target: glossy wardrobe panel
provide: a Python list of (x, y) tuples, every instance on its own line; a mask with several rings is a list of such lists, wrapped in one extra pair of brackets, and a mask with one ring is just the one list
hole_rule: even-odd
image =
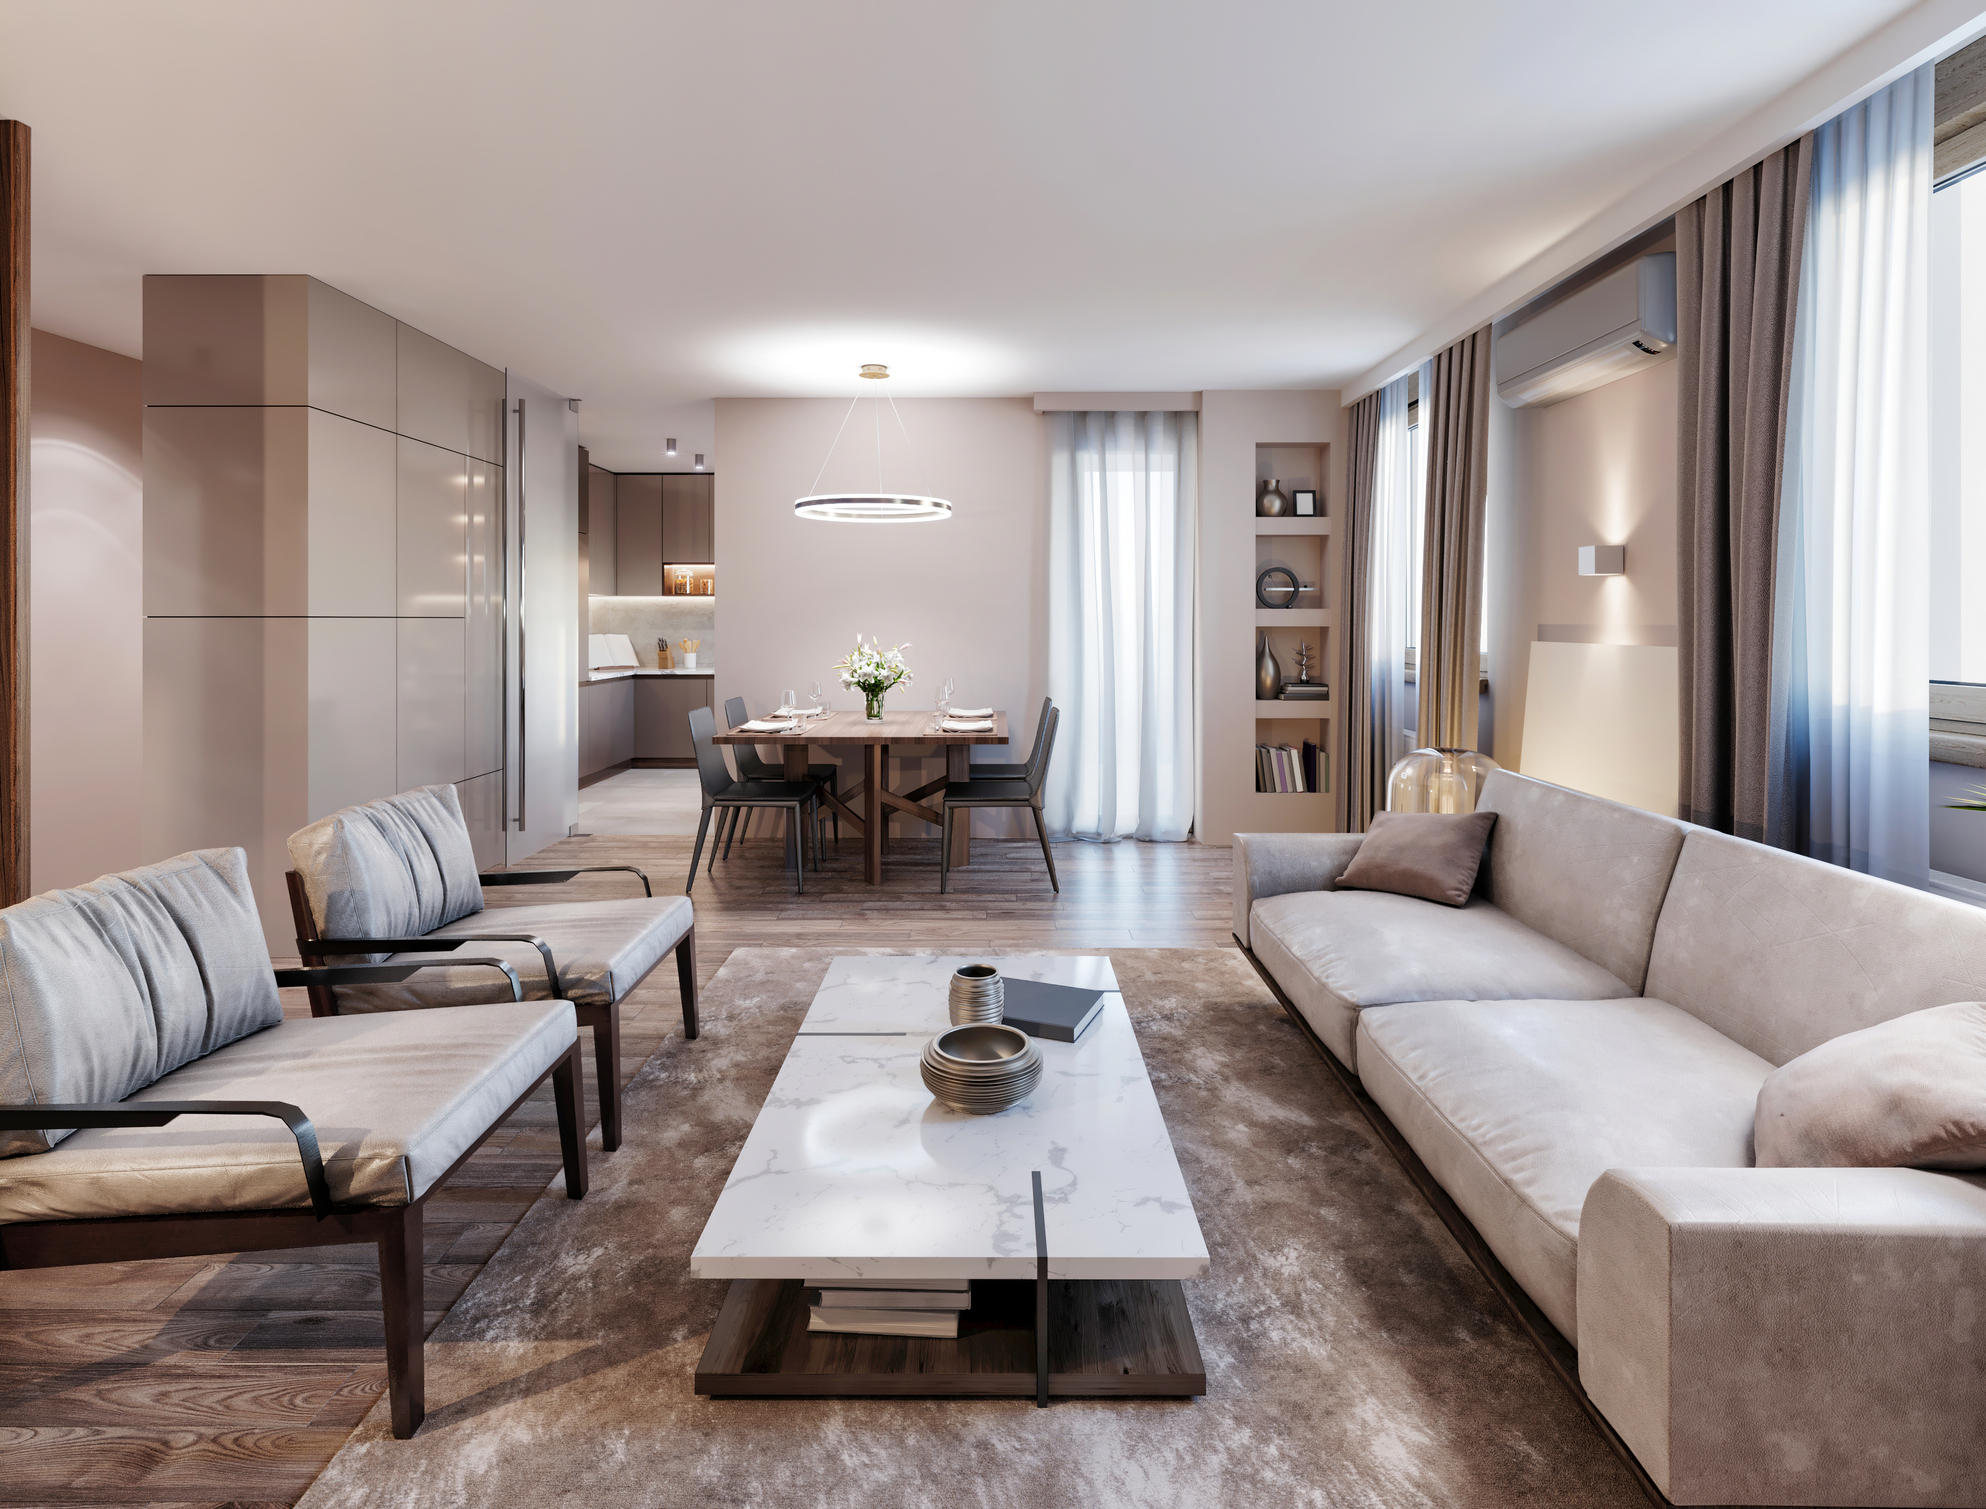
[(463, 455), (403, 437), (397, 437), (397, 613), (404, 617), (461, 617), (467, 610), (470, 462)]
[(504, 862), (504, 840), (502, 826), (502, 772), (495, 771), (455, 783), (478, 870), (497, 868)]
[(392, 430), (396, 425), (397, 391), (396, 321), (390, 316), (314, 278), (308, 280), (308, 378), (310, 406), (382, 429)]
[(299, 275), (147, 275), (143, 280), (144, 402), (148, 405), (256, 406), (271, 405), (301, 406), (309, 402), (309, 278)]
[(309, 410), (301, 407), (154, 407), (145, 409), (143, 422), (144, 590), (148, 616), (299, 614), (307, 612), (306, 575)]
[(468, 467), (469, 596), (465, 627), (465, 768), (472, 776), (500, 770), (503, 761), (502, 702), (502, 568), (501, 513), (503, 494), (503, 468), (472, 459)]
[(470, 773), (464, 766), (465, 732), (465, 702), (464, 619), (404, 618), (397, 621), (398, 733), (396, 790), (462, 779)]
[(308, 821), (399, 790), (394, 738), (388, 735), (398, 721), (396, 698), (396, 624), (392, 618), (314, 618), (308, 621), (309, 751)]
[(386, 431), (313, 408), (307, 411), (308, 449), (308, 612), (314, 616), (390, 616), (395, 612), (396, 540), (396, 438)]

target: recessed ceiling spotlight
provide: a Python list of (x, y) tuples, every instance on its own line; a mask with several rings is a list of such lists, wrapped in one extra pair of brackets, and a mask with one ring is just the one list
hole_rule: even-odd
[(704, 469), (704, 453), (696, 453), (694, 460), (694, 470), (700, 470)]
[(669, 457), (675, 457), (677, 454), (677, 440), (672, 437), (665, 440), (665, 455)]

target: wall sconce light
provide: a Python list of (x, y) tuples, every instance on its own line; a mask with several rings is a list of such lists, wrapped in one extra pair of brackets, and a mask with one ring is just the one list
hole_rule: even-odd
[(671, 437), (665, 440), (665, 455), (669, 457), (673, 457), (677, 455), (677, 442), (675, 438)]
[(1625, 575), (1625, 545), (1593, 545), (1579, 547), (1579, 575), (1584, 576), (1610, 576)]
[(704, 470), (704, 457), (703, 453), (696, 453), (694, 460), (694, 470)]

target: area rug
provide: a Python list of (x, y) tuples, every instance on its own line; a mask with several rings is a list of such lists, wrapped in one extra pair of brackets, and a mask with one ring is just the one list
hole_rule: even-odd
[(1615, 1458), (1239, 954), (1231, 949), (1110, 951), (1213, 1258), (1209, 1278), (1185, 1285), (1209, 1378), (1205, 1397), (1182, 1401), (890, 1401), (714, 1401), (693, 1394), (692, 1375), (726, 1286), (688, 1278), (688, 1257), (832, 954), (757, 948), (735, 951), (703, 993), (701, 1038), (670, 1037), (628, 1087), (624, 1147), (592, 1159), (592, 1192), (573, 1203), (555, 1180), (428, 1341), (428, 1419), (415, 1440), (393, 1441), (383, 1399), (302, 1500), (305, 1509), (399, 1506), (681, 1505), (966, 1506), (1638, 1506), (1644, 1502)]

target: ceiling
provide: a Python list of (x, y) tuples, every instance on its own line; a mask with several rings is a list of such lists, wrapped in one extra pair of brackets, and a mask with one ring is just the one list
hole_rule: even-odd
[(0, 0), (0, 112), (34, 129), (34, 297), (38, 326), (137, 356), (144, 272), (309, 272), (495, 364), (582, 398), (582, 435), (611, 468), (655, 465), (668, 405), (715, 396), (851, 394), (859, 362), (886, 361), (898, 396), (1338, 385), (1903, 11), (1913, 0), (1527, 0), (1057, 1), (632, 4), (605, 0)]

